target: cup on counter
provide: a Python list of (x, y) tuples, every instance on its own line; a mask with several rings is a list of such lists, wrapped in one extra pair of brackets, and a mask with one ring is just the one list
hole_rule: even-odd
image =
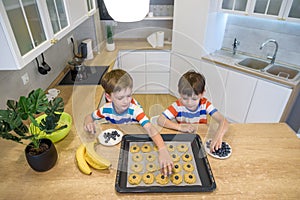
[(48, 90), (49, 97), (50, 96), (54, 98), (57, 97), (60, 92), (61, 91), (55, 88), (52, 88)]

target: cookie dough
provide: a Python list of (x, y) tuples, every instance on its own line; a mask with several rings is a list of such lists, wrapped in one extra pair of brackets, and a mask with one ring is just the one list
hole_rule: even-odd
[(146, 170), (149, 172), (153, 172), (157, 170), (157, 165), (153, 163), (148, 163), (146, 166)]
[(143, 156), (139, 153), (136, 153), (132, 155), (132, 157), (133, 161), (138, 162), (142, 161), (143, 160)]
[(180, 158), (176, 153), (172, 153), (171, 156), (171, 157), (173, 161), (173, 162), (177, 162), (181, 159)]
[(146, 155), (146, 159), (150, 162), (154, 162), (152, 161), (156, 160), (156, 155), (151, 153), (150, 153)]
[(135, 144), (136, 145), (132, 145), (130, 148), (130, 152), (132, 153), (136, 153), (140, 151), (140, 147), (139, 146)]
[(182, 183), (183, 180), (181, 175), (177, 173), (173, 174), (171, 176), (171, 182), (177, 185), (181, 183)]
[(184, 170), (188, 172), (192, 172), (194, 169), (194, 167), (191, 163), (187, 162), (188, 163), (184, 163), (183, 168)]
[(158, 147), (155, 145), (153, 148), (154, 151), (158, 151)]
[(172, 144), (168, 144), (167, 147), (169, 152), (174, 152), (175, 150), (175, 146)]
[(141, 151), (145, 153), (147, 153), (151, 151), (151, 146), (149, 144), (145, 144), (141, 147)]
[(169, 180), (168, 176), (164, 176), (163, 174), (159, 173), (156, 177), (156, 181), (158, 184), (165, 185), (169, 182)]
[(184, 181), (189, 184), (192, 184), (196, 182), (196, 176), (192, 173), (186, 173), (188, 174), (184, 174)]
[(192, 156), (188, 153), (186, 153), (182, 155), (182, 160), (186, 162), (188, 162), (192, 160)]
[(182, 167), (180, 163), (174, 163), (174, 166), (172, 170), (174, 173), (177, 173), (181, 171), (182, 169)]
[(128, 178), (128, 182), (132, 185), (138, 185), (141, 181), (142, 178), (141, 175), (134, 173), (132, 174), (130, 174)]
[(188, 151), (188, 146), (185, 144), (181, 144), (177, 146), (177, 150), (180, 152), (184, 152)]
[(138, 163), (135, 163), (131, 165), (131, 170), (135, 172), (141, 172), (143, 170), (143, 166), (142, 165)]
[(143, 177), (142, 178), (144, 183), (147, 184), (152, 184), (154, 181), (154, 175), (151, 173), (147, 173), (143, 174)]

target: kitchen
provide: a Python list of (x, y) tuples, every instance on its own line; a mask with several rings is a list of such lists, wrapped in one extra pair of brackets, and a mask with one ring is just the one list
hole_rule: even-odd
[[(221, 35), (214, 36), (218, 31), (208, 34), (209, 38), (204, 35), (202, 26), (196, 26), (195, 15), (191, 10), (196, 9), (198, 14), (204, 13), (208, 13), (207, 8), (211, 6), (209, 1), (205, 1), (200, 5), (194, 1), (190, 4), (181, 5), (179, 1), (175, 2), (175, 7), (173, 23), (170, 27), (170, 20), (155, 21), (153, 25), (148, 21), (143, 22), (150, 26), (159, 26), (160, 23), (167, 24), (167, 29), (169, 29), (173, 26), (176, 30), (180, 28), (193, 30), (195, 35), (200, 37), (198, 42), (201, 44), (209, 42), (214, 43), (206, 46), (214, 46), (213, 50), (207, 52), (212, 52), (217, 49), (224, 47), (231, 50), (234, 37), (241, 41), (237, 51), (244, 51), (262, 56), (266, 56), (266, 52), (260, 51), (259, 47), (267, 38), (274, 37), (278, 40), (279, 46), (277, 60), (297, 65), (299, 63), (299, 52), (297, 49), (297, 41), (299, 41), (299, 25), (292, 23), (287, 23), (280, 21), (274, 21), (267, 19), (261, 22), (256, 18), (249, 20), (250, 17), (229, 15), (227, 19), (227, 27), (215, 12), (210, 14), (210, 20), (215, 20), (217, 28), (223, 29), (224, 37)], [(8, 70), (0, 72), (1, 93), (5, 94), (5, 98), (1, 97), (1, 108), (5, 107), (6, 98), (16, 98), (21, 95), (25, 95), (34, 88), (42, 87), (46, 89), (50, 86), (57, 86), (52, 84), (65, 68), (66, 64), (72, 57), (72, 45), (68, 43), (67, 39), (72, 35), (77, 40), (82, 40), (86, 38), (93, 38), (93, 42), (97, 40), (103, 41), (105, 37), (103, 33), (96, 31), (103, 30), (99, 26), (99, 18), (95, 15), (87, 19), (56, 43), (44, 52), (45, 58), (47, 62), (52, 68), (50, 72), (45, 76), (40, 75), (37, 70), (36, 62), (32, 61), (20, 70), (14, 71)], [(78, 87), (72, 91), (67, 91), (63, 93), (62, 86), (60, 86), (61, 94), (68, 103), (66, 105), (66, 110), (71, 110), (78, 109), (78, 115), (85, 115), (89, 110), (93, 110), (98, 104), (97, 100), (93, 101), (90, 108), (85, 109), (78, 106), (83, 102), (90, 102), (91, 99), (89, 93), (96, 96), (102, 92), (98, 87), (94, 86), (88, 88)], [(190, 48), (194, 44), (181, 46), (180, 43), (186, 42), (183, 37), (181, 41), (175, 41), (173, 36), (172, 50), (181, 53), (185, 51), (190, 52)], [(63, 141), (67, 148), (60, 145), (61, 150), (66, 150), (66, 152), (61, 151), (61, 158), (69, 151), (73, 151), (71, 143), (79, 144), (75, 133), (68, 141)], [(144, 39), (143, 42), (137, 41), (135, 49), (143, 49), (152, 47), (147, 43), (145, 38), (156, 30), (151, 30), (151, 33), (145, 33), (140, 37)], [(111, 57), (105, 57), (102, 64), (109, 65), (117, 56), (117, 52), (113, 51)], [(200, 58), (206, 54), (202, 49), (193, 51), (190, 57), (195, 58)], [(29, 83), (24, 86), (21, 77), (27, 72), (29, 76)], [(89, 180), (89, 177), (84, 177), (88, 184), (97, 185), (97, 179), (95, 177)], [(225, 162), (221, 162), (210, 159), (210, 163), (215, 166), (225, 166)], [(100, 64), (97, 60), (101, 58), (101, 53), (95, 56), (95, 60), (89, 62), (92, 65)], [(33, 177), (30, 178), (31, 171), (27, 171), (22, 177), (24, 178), (29, 176), (29, 182), (34, 181)], [(120, 49), (128, 49), (128, 44), (120, 40)], [(71, 96), (72, 92), (74, 95), (79, 94), (87, 99), (75, 99)], [(120, 39), (134, 35), (129, 30), (128, 35), (122, 33)], [(205, 19), (198, 17), (204, 21), (198, 23), (204, 23), (204, 27), (211, 25)], [(182, 21), (176, 17), (181, 14), (182, 11), (185, 15), (186, 19), (182, 18)], [(176, 83), (176, 76), (170, 76), (170, 83)], [(74, 179), (82, 175), (77, 173), (74, 163)], [(94, 48), (96, 52), (105, 49), (105, 47), (98, 46)], [(252, 28), (259, 23), (262, 24), (256, 29)], [(258, 32), (249, 35), (249, 30)], [(178, 69), (179, 72), (184, 72), (188, 69)], [(99, 195), (94, 191), (90, 191), (92, 195)], [(296, 167), (300, 160), (294, 160)], [(140, 21), (137, 26), (139, 27), (144, 24)], [(270, 46), (270, 52), (273, 53), (273, 46)], [(96, 39), (95, 34), (100, 34), (100, 37)], [(34, 175), (37, 179), (41, 179), (41, 176)], [(187, 21), (193, 21), (193, 24), (185, 23)], [(169, 45), (165, 45), (166, 49), (171, 49)], [(114, 190), (110, 188), (109, 191), (114, 194)], [(81, 120), (73, 124), (77, 126)], [(115, 29), (122, 28), (121, 24)], [(249, 40), (250, 35), (255, 38)], [(116, 40), (116, 47), (118, 47), (118, 40)], [(72, 180), (68, 182), (70, 188)], [(224, 180), (226, 181), (221, 183), (220, 187), (228, 180)], [(199, 12), (198, 9), (203, 9), (203, 12)], [(135, 199), (140, 197), (134, 194)], [(278, 35), (284, 39), (279, 40)], [(113, 196), (110, 198), (123, 198)], [(171, 91), (177, 91), (171, 87)], [(62, 164), (63, 160), (61, 159), (59, 164)], [(114, 30), (122, 32), (124, 30)], [(124, 47), (122, 48), (122, 42), (124, 43)], [(172, 84), (174, 88), (177, 84)], [(103, 173), (98, 173), (99, 177)], [(254, 36), (258, 35), (259, 39)], [(237, 146), (232, 148), (238, 148), (238, 143)], [(293, 156), (297, 157), (298, 153)], [(290, 53), (286, 53), (287, 49)], [(294, 110), (298, 110), (296, 106)], [(79, 130), (78, 126), (75, 130)], [(170, 38), (166, 37), (167, 41)], [(69, 156), (68, 159), (73, 159)], [(99, 193), (104, 193), (104, 190)], [(290, 132), (284, 129), (284, 131)], [(72, 160), (68, 161), (72, 163)], [(219, 180), (217, 179), (217, 185)], [(171, 196), (176, 197), (176, 195)]]

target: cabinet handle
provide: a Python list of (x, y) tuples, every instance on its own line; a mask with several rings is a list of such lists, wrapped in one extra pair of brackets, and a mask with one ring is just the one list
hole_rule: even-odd
[(55, 38), (53, 40), (52, 38), (50, 42), (52, 43), (50, 44), (55, 44), (59, 41)]

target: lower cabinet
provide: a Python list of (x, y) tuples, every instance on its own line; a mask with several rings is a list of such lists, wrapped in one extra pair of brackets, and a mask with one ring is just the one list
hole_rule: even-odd
[(246, 118), (246, 123), (254, 123), (259, 122), (266, 123), (279, 122), (292, 91), (292, 89), (284, 86), (278, 85), (277, 84), (262, 80), (258, 80), (254, 94), (252, 98), (251, 104)]
[(118, 67), (125, 70), (132, 76), (133, 80), (133, 93), (146, 93), (151, 94), (160, 93), (164, 93), (169, 94), (169, 87), (170, 65), (170, 52), (161, 50), (147, 50), (149, 51), (140, 50), (134, 51), (124, 50), (119, 52), (117, 63)]

